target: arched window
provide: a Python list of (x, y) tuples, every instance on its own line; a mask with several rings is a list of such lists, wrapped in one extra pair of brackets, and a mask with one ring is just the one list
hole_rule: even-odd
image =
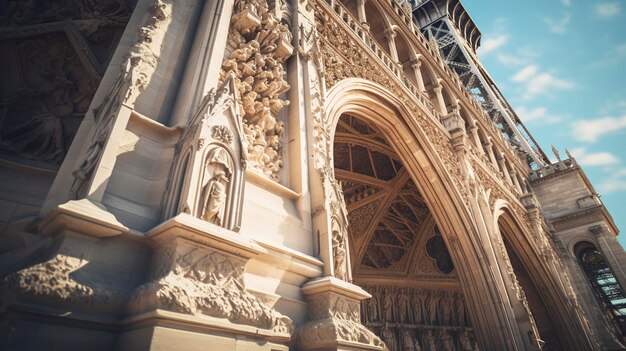
[(610, 318), (614, 320), (621, 333), (622, 337), (626, 335), (626, 296), (623, 290), (601, 252), (593, 245), (589, 243), (580, 243), (576, 248), (576, 255), (602, 307), (605, 308)]

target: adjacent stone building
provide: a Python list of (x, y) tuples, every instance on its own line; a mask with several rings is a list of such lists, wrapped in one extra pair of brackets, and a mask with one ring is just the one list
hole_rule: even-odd
[(0, 350), (389, 350), (393, 351), (548, 350), (623, 350), (626, 327), (626, 254), (616, 239), (618, 229), (580, 166), (570, 155), (552, 164), (476, 58), (481, 33), (459, 0), (272, 0), (11, 0), (0, 3), (0, 278)]

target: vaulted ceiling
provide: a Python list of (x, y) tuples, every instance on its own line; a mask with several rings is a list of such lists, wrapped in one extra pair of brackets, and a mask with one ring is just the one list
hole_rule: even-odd
[(446, 274), (451, 272), (451, 261), (445, 246), (440, 247), (444, 240), (429, 240), (435, 238), (441, 238), (425, 201), (394, 150), (379, 129), (356, 117), (343, 114), (337, 126), (334, 141), (334, 157), (336, 178), (341, 181), (349, 214), (350, 245), (353, 271), (356, 275), (385, 271), (404, 275), (417, 273)]

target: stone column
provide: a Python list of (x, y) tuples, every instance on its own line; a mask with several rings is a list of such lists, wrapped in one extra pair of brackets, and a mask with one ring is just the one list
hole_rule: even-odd
[(505, 159), (503, 154), (501, 153), (497, 159), (499, 167), (506, 181), (510, 184), (512, 184), (508, 169), (508, 168), (506, 165)]
[(399, 64), (399, 60), (395, 40), (395, 38), (397, 34), (394, 29), (389, 29), (385, 31), (385, 35), (387, 39), (390, 51), (390, 54), (392, 59), (394, 63)]
[(479, 154), (484, 155), (485, 153), (484, 149), (479, 137), (478, 132), (478, 128), (476, 124), (476, 121), (472, 119), (471, 124), (469, 129), (472, 140), (476, 148), (479, 152)]
[(512, 168), (510, 172), (510, 175), (514, 185), (520, 194), (524, 192), (523, 191), (517, 177), (517, 171), (514, 169), (516, 168)]
[(441, 83), (442, 79), (441, 78), (437, 78), (437, 82), (434, 88), (434, 89), (439, 106), (440, 112), (445, 116), (448, 112), (442, 92), (443, 87)]
[(357, 0), (357, 4), (358, 18), (359, 22), (368, 30), (369, 30), (369, 23), (367, 23), (367, 21), (365, 9), (365, 5), (367, 1), (368, 0)]
[(421, 55), (417, 55), (417, 58), (411, 62), (411, 68), (413, 68), (418, 87), (420, 91), (424, 92), (426, 91), (421, 70)]
[(489, 157), (489, 159), (494, 166), (497, 167), (498, 164), (496, 160), (495, 155), (493, 151), (493, 145), (491, 141), (489, 140), (482, 146), (487, 150), (487, 154)]

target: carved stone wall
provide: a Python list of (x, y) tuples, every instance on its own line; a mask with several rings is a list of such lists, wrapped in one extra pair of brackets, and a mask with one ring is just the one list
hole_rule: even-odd
[(373, 297), (362, 302), (361, 307), (362, 312), (361, 319), (363, 324), (382, 339), (391, 351), (400, 350), (473, 350), (477, 349), (472, 329), (467, 318), (465, 303), (461, 292), (457, 290), (443, 289), (428, 289), (412, 288), (378, 285), (364, 287)]
[(42, 168), (58, 168), (63, 160), (92, 99), (132, 11), (132, 4), (125, 0), (89, 1), (15, 1), (4, 2), (0, 7), (0, 62), (2, 62), (0, 92), (0, 157)]
[(286, 3), (281, 0), (270, 2), (263, 0), (237, 0), (234, 6), (229, 40), (234, 49), (222, 64), (222, 80), (226, 79), (230, 74), (234, 74), (239, 93), (245, 136), (248, 141), (248, 150), (247, 155), (251, 169), (255, 169), (271, 179), (279, 180), (279, 172), (283, 165), (282, 155), (284, 122), (280, 120), (278, 115), (284, 107), (289, 105), (289, 101), (284, 99), (284, 94), (291, 86), (286, 82), (284, 65), (286, 60), (293, 54), (292, 37), (289, 24), (290, 18)]
[(152, 280), (138, 288), (128, 301), (128, 308), (131, 313), (138, 313), (160, 309), (186, 314), (203, 315), (228, 319), (231, 323), (249, 325), (270, 330), (276, 334), (289, 336), (293, 329), (291, 320), (267, 307), (255, 296), (246, 291), (243, 276), (247, 259), (223, 252), (182, 239), (176, 239), (166, 242), (160, 242), (156, 249), (150, 274)]

